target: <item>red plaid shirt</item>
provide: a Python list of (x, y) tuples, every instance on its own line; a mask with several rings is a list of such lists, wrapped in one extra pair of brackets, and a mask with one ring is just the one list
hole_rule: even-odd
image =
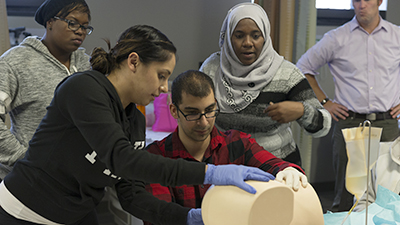
[[(280, 171), (287, 167), (294, 167), (304, 173), (304, 171), (297, 165), (283, 161), (261, 147), (256, 142), (250, 135), (236, 130), (231, 130), (224, 132), (219, 131), (215, 126), (211, 133), (211, 142), (204, 155), (202, 162), (216, 165), (231, 164), (243, 165), (257, 167), (274, 175), (274, 176)], [(194, 208), (200, 208), (203, 197), (210, 185), (187, 185), (176, 187), (166, 187), (159, 184), (148, 184), (145, 189), (156, 197), (164, 201), (177, 203), (185, 207)], [(174, 159), (181, 158), (191, 161), (198, 161), (189, 154), (180, 140), (177, 128), (174, 132), (162, 140), (154, 142), (147, 147), (147, 151), (160, 155)]]

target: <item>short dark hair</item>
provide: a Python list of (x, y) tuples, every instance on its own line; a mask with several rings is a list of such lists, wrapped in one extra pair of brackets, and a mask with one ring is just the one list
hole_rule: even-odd
[(200, 71), (194, 70), (189, 70), (180, 74), (173, 80), (171, 90), (171, 98), (173, 104), (178, 105), (182, 103), (182, 93), (186, 93), (196, 97), (204, 97), (208, 96), (212, 92), (214, 95), (214, 84), (211, 78), (206, 74)]
[(172, 42), (161, 32), (152, 26), (144, 25), (138, 25), (131, 27), (124, 31), (119, 38), (116, 45), (111, 50), (109, 40), (105, 40), (110, 50), (109, 54), (102, 48), (98, 47), (93, 50), (90, 62), (93, 70), (101, 71), (104, 74), (108, 74), (119, 66), (132, 52), (136, 52), (139, 56), (140, 61), (144, 64), (147, 64), (151, 62), (164, 62), (170, 59), (174, 53), (176, 55), (176, 49)]

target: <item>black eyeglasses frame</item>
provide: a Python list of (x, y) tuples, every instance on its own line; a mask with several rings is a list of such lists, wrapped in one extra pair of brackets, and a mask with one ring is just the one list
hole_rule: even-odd
[[(93, 31), (95, 29), (91, 26), (86, 26), (82, 25), (76, 21), (63, 18), (55, 16), (52, 18), (59, 20), (66, 22), (67, 22), (69, 30), (74, 31), (74, 32), (82, 28), (83, 31), (85, 31), (86, 35), (90, 35)], [(76, 28), (73, 28), (73, 26), (77, 24), (80, 26)]]
[[(185, 118), (188, 121), (196, 121), (200, 120), (203, 115), (206, 119), (209, 119), (214, 118), (219, 115), (220, 111), (219, 106), (217, 101), (216, 100), (217, 105), (217, 109), (210, 111), (202, 113), (192, 114), (187, 114), (183, 113), (179, 107), (174, 103), (175, 106), (178, 110)], [(196, 119), (188, 119), (188, 116), (194, 116), (196, 115), (199, 117)], [(213, 112), (215, 112), (215, 115), (212, 116), (208, 116), (206, 115)]]

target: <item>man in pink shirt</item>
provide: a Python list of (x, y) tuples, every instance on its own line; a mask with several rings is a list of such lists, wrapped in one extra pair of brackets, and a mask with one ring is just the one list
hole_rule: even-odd
[[(336, 181), (335, 188), (335, 197), (331, 211), (346, 211), (350, 209), (353, 203), (353, 197), (345, 188), (345, 175), (347, 160), (346, 147), (341, 130), (350, 127), (356, 127), (367, 119), (371, 121), (373, 127), (383, 127), (381, 141), (393, 141), (399, 134), (397, 118), (400, 113), (400, 73), (400, 27), (382, 19), (379, 15), (379, 7), (383, 0), (352, 0), (355, 15), (353, 19), (337, 29), (327, 32), (321, 40), (304, 54), (299, 60), (297, 65), (306, 76), (317, 97), (321, 103), (331, 114), (334, 121), (333, 146), (333, 161)], [(335, 98), (331, 101), (320, 87), (315, 77), (317, 69), (326, 64), (328, 64), (334, 79), (335, 89)]]

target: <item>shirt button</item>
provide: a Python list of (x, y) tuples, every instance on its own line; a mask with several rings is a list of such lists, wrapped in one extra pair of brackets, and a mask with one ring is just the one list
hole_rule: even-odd
[(204, 185), (203, 184), (199, 187), (204, 188)]
[(255, 83), (252, 82), (247, 85), (252, 88), (253, 87), (255, 86)]

